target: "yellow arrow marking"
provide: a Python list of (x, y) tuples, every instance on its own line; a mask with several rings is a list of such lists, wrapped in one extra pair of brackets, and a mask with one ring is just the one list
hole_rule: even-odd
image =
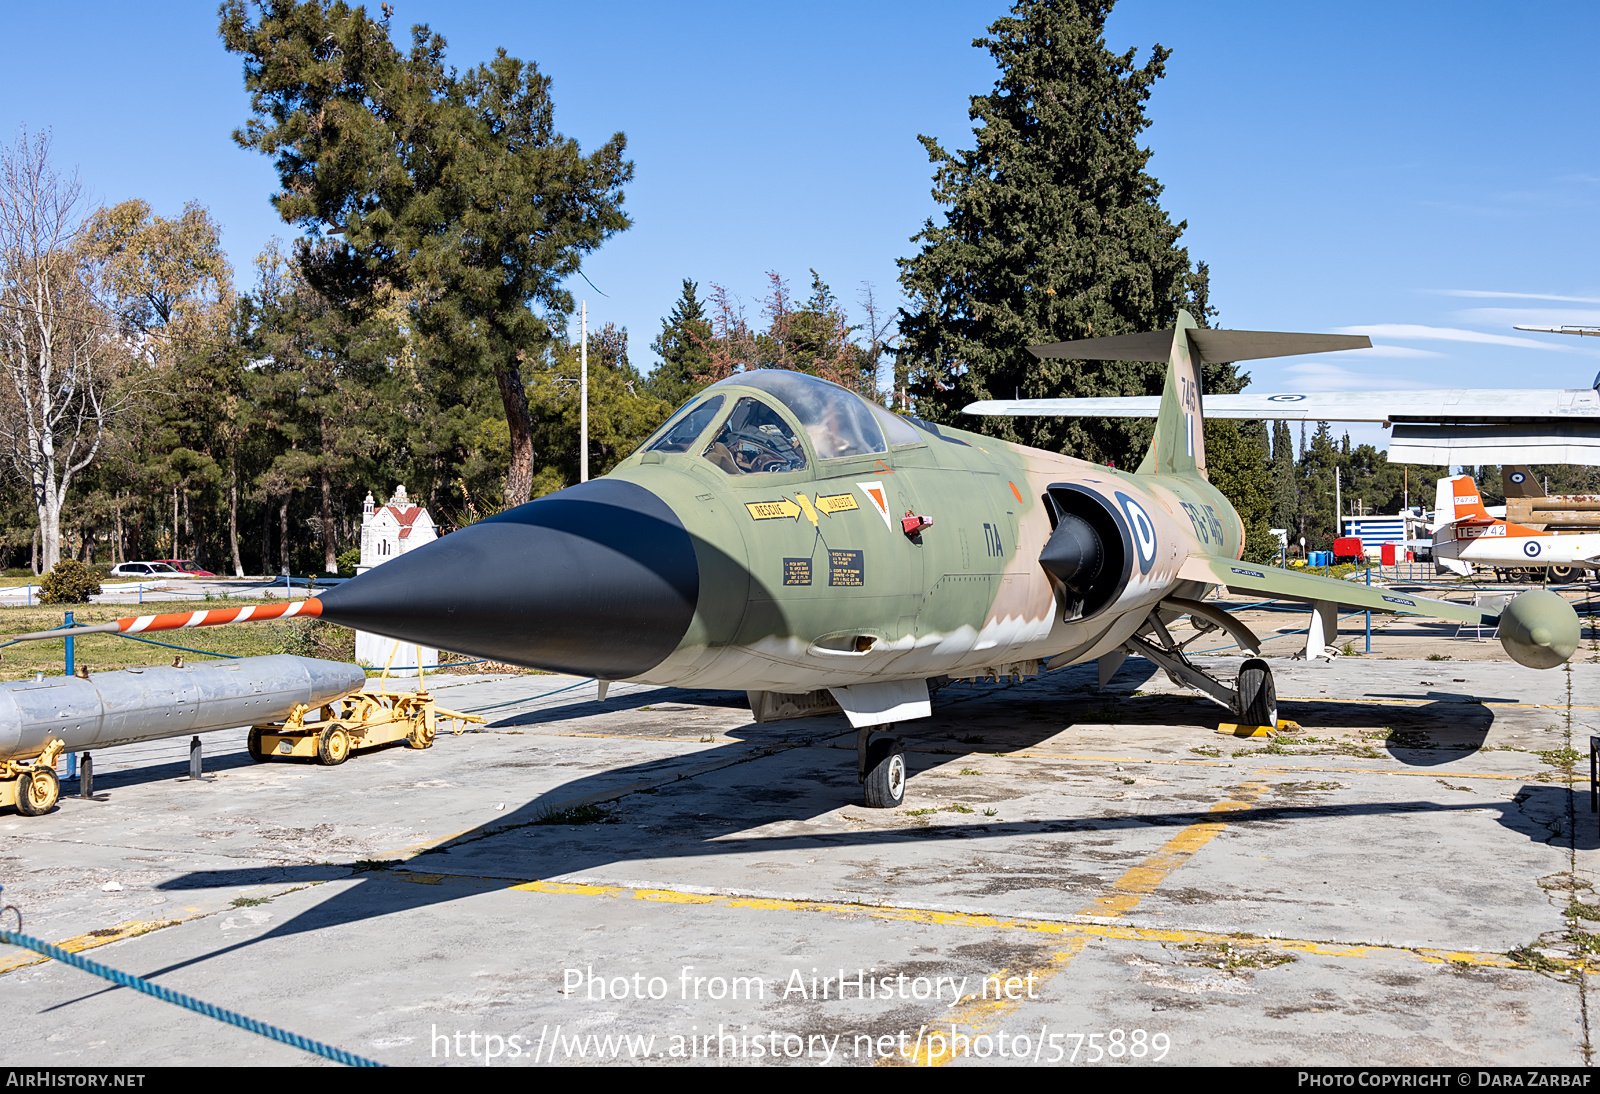
[(791, 500), (785, 498), (778, 501), (750, 503), (746, 503), (746, 507), (753, 519), (757, 520), (780, 519), (796, 519), (801, 512), (801, 507)]
[(843, 494), (817, 497), (815, 501), (816, 508), (820, 511), (830, 515), (835, 513), (860, 509), (853, 495), (847, 493)]

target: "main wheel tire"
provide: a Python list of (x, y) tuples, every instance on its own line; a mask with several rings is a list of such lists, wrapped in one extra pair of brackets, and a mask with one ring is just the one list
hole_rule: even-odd
[(40, 816), (54, 808), (59, 798), (59, 782), (54, 770), (47, 767), (37, 767), (19, 777), (17, 808), (20, 814), (26, 816)]
[(252, 727), (247, 737), (247, 751), (252, 760), (257, 763), (265, 762), (269, 758), (262, 745), (263, 731), (258, 727)]
[(867, 772), (864, 787), (866, 805), (873, 808), (895, 808), (903, 803), (906, 788), (907, 772), (904, 750), (893, 738), (883, 738), (870, 744), (867, 753)]
[(317, 751), (319, 763), (326, 766), (333, 766), (344, 763), (349, 757), (351, 750), (351, 740), (344, 727), (336, 724), (326, 727), (319, 736)]
[(414, 749), (425, 749), (431, 747), (435, 738), (435, 732), (427, 727), (425, 723), (419, 721), (410, 732), (406, 739), (408, 746)]
[(1241, 666), (1236, 683), (1240, 708), (1238, 712), (1242, 725), (1277, 727), (1277, 710), (1275, 688), (1270, 667), (1263, 659), (1253, 658), (1245, 661)]
[(1578, 567), (1563, 565), (1548, 567), (1548, 579), (1560, 583), (1570, 582), (1574, 578)]

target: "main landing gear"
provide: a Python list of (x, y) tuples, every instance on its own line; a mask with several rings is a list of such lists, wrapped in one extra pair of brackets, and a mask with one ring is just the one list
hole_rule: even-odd
[(858, 780), (864, 787), (865, 805), (874, 808), (896, 808), (904, 802), (907, 772), (904, 750), (895, 738), (885, 736), (875, 741), (868, 740), (875, 729), (893, 729), (889, 726), (858, 728)]
[[(1209, 620), (1195, 612), (1196, 636), (1180, 644), (1170, 634), (1162, 617), (1185, 611), (1189, 604), (1173, 605), (1165, 601), (1163, 606), (1150, 614), (1141, 632), (1130, 637), (1124, 648), (1127, 652), (1140, 654), (1161, 667), (1175, 684), (1204, 691), (1231, 711), (1242, 725), (1276, 728), (1277, 722), (1277, 701), (1271, 669), (1265, 660), (1254, 656), (1243, 662), (1232, 688), (1189, 662), (1184, 650), (1188, 643), (1217, 628), (1202, 625)], [(1259, 652), (1259, 643), (1242, 624), (1230, 619), (1228, 628), (1247, 652)], [(1102, 685), (1109, 677), (1102, 672)]]

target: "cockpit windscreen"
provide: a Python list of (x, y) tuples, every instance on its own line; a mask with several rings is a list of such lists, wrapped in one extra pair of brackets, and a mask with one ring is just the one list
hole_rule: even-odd
[(656, 435), (654, 439), (645, 446), (645, 450), (666, 453), (684, 453), (716, 415), (725, 401), (723, 395), (717, 395), (683, 407)]
[(799, 421), (812, 442), (819, 459), (824, 460), (887, 452), (884, 436), (866, 402), (842, 387), (803, 373), (779, 370), (755, 370), (737, 374), (718, 383), (753, 387), (771, 394), (783, 402)]

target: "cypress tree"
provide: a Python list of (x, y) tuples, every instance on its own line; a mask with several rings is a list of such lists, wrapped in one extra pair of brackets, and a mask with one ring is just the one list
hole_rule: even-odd
[(1297, 528), (1298, 490), (1296, 479), (1296, 460), (1293, 437), (1288, 422), (1279, 420), (1273, 424), (1271, 467), (1271, 526), (1292, 530)]
[(710, 347), (713, 333), (697, 294), (698, 284), (688, 278), (682, 280), (682, 294), (668, 317), (662, 321), (662, 329), (650, 347), (662, 360), (643, 382), (647, 393), (676, 407), (703, 387), (711, 368)]
[[(942, 225), (930, 219), (915, 238), (921, 252), (901, 262), (901, 285), (914, 310), (902, 312), (902, 363), (910, 365), (918, 413), (932, 420), (954, 422), (967, 401), (992, 398), (1160, 394), (1163, 363), (1037, 360), (1025, 348), (1031, 344), (1136, 332), (1171, 326), (1182, 307), (1204, 324), (1209, 313), (1206, 267), (1193, 265), (1178, 241), (1185, 224), (1173, 224), (1157, 202), (1162, 186), (1144, 170), (1151, 153), (1137, 143), (1148, 123), (1143, 108), (1170, 52), (1156, 45), (1143, 67), (1135, 66), (1135, 50), (1119, 56), (1107, 50), (1102, 33), (1112, 0), (1021, 0), (974, 45), (989, 49), (1002, 70), (993, 92), (970, 100), (976, 147), (950, 154), (931, 137), (919, 137), (935, 167), (933, 196), (947, 209)], [(1100, 461), (1135, 463), (1151, 432), (1150, 422), (1021, 417), (993, 419), (987, 427), (1009, 439)], [(1241, 386), (1230, 365), (1207, 369), (1207, 390), (1236, 391)]]

